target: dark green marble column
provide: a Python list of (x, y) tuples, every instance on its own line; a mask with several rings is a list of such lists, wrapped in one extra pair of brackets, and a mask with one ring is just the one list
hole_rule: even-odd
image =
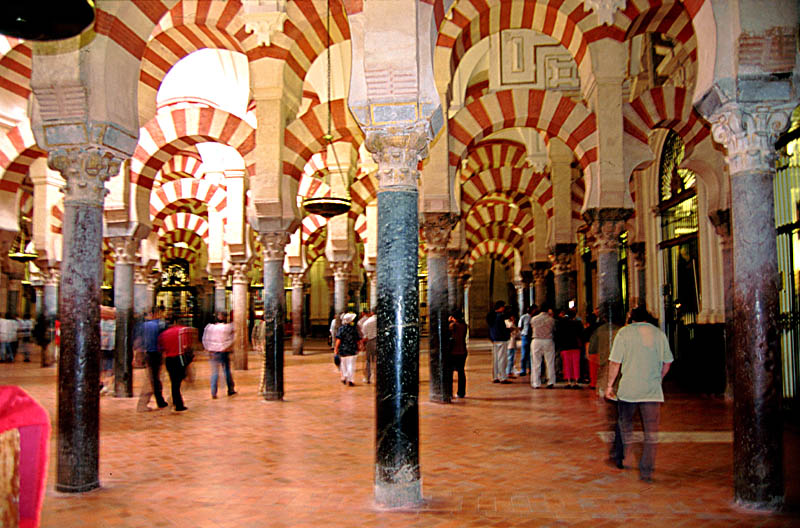
[(278, 401), (282, 400), (284, 395), (284, 334), (285, 308), (283, 262), (285, 253), (285, 246), (288, 242), (288, 236), (285, 232), (261, 233), (264, 260), (263, 275), (263, 298), (265, 329), (265, 352), (263, 360), (259, 392), (265, 400)]

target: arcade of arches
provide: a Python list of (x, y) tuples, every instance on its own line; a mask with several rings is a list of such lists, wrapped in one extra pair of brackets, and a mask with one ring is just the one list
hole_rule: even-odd
[[(800, 217), (797, 4), (793, 1), (728, 0), (483, 0), (309, 1), (96, 0), (96, 22), (80, 36), (62, 41), (33, 42), (0, 36), (0, 237), (3, 255), (0, 294), (11, 314), (38, 313), (60, 320), (63, 341), (59, 368), (57, 489), (82, 492), (98, 486), (96, 430), (100, 303), (117, 307), (116, 397), (132, 396), (131, 329), (135, 318), (160, 305), (200, 328), (214, 311), (233, 311), (237, 350), (245, 349), (253, 317), (265, 317), (268, 337), (262, 365), (247, 365), (247, 354), (237, 354), (236, 369), (261, 369), (263, 399), (282, 400), (284, 353), (303, 354), (303, 337), (325, 335), (333, 313), (374, 308), (378, 315), (379, 380), (377, 385), (375, 499), (388, 507), (418, 501), (422, 495), (417, 433), (419, 342), (429, 343), (432, 401), (448, 403), (451, 389), (441, 380), (448, 343), (440, 337), (449, 313), (464, 311), (473, 336), (486, 336), (484, 317), (491, 303), (501, 299), (523, 310), (533, 303), (575, 307), (580, 314), (646, 305), (668, 334), (676, 359), (673, 378), (686, 391), (726, 394), (734, 400), (734, 495), (743, 505), (774, 506), (784, 494), (781, 460), (783, 421), (798, 418), (800, 379)], [(349, 198), (349, 211), (332, 217), (307, 212), (322, 198)], [(16, 261), (7, 255), (36, 254)]]

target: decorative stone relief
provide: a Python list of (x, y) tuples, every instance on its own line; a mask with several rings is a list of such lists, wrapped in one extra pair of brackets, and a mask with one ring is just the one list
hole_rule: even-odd
[(380, 189), (409, 190), (416, 190), (419, 173), (417, 169), (418, 161), (426, 155), (428, 136), (426, 128), (421, 125), (413, 128), (400, 130), (378, 129), (368, 131), (366, 143), (367, 150), (371, 152), (378, 166), (377, 175)]
[(594, 12), (598, 19), (598, 22), (604, 25), (611, 25), (613, 22), (613, 18), (616, 11), (621, 10), (625, 8), (626, 0), (584, 0), (585, 7)]
[(51, 169), (59, 171), (66, 181), (64, 203), (70, 203), (102, 207), (106, 191), (104, 183), (119, 172), (120, 166), (123, 160), (115, 155), (112, 151), (95, 147), (87, 148), (73, 148), (50, 151), (48, 155), (48, 165)]
[(232, 284), (248, 284), (249, 286), (250, 281), (248, 275), (250, 268), (250, 266), (246, 263), (241, 262), (231, 263)]
[(348, 280), (352, 269), (352, 263), (348, 261), (332, 262), (331, 265), (333, 271), (334, 280)]
[(110, 237), (107, 240), (110, 247), (114, 253), (115, 262), (121, 264), (134, 264), (136, 261), (136, 253), (139, 244), (139, 240), (133, 237)]
[(587, 210), (584, 214), (584, 218), (590, 226), (590, 232), (594, 240), (594, 248), (599, 252), (606, 252), (617, 251), (619, 247), (619, 236), (626, 228), (627, 219), (632, 215), (633, 210), (622, 208), (599, 208)]
[(304, 284), (304, 273), (291, 273), (290, 275), (292, 288), (303, 288)]
[(576, 91), (580, 89), (580, 82), (577, 65), (569, 51), (553, 38), (528, 29), (507, 29), (502, 31), (499, 40), (500, 82), (502, 86), (531, 88), (545, 90)]
[(751, 105), (728, 103), (719, 108), (710, 118), (712, 133), (715, 140), (725, 146), (727, 150), (726, 158), (731, 176), (740, 172), (758, 170), (774, 170), (774, 164), (777, 155), (773, 146), (778, 136), (786, 129), (794, 104), (771, 105), (767, 104), (755, 104)]
[(560, 253), (550, 254), (549, 257), (551, 261), (553, 273), (559, 275), (572, 271), (573, 255), (574, 254), (565, 252), (558, 252)]
[(251, 0), (244, 4), (245, 31), (248, 33), (254, 33), (258, 45), (270, 46), (272, 36), (277, 32), (282, 31), (284, 22), (289, 18), (286, 12), (286, 0)]
[(427, 249), (429, 253), (436, 257), (446, 256), (447, 246), (453, 226), (456, 220), (452, 214), (426, 213), (421, 226)]
[(263, 258), (265, 262), (278, 260), (283, 261), (285, 254), (285, 247), (289, 242), (289, 235), (286, 231), (264, 232), (258, 236), (263, 247)]

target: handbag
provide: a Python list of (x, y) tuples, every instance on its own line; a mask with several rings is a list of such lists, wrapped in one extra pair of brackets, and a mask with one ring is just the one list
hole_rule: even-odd
[(339, 367), (341, 362), (340, 356), (337, 354), (336, 353), (333, 357), (333, 360), (336, 367)]

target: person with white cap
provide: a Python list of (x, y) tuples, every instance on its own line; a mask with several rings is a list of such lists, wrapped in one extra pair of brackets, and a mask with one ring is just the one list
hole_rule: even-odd
[(355, 385), (354, 381), (356, 358), (360, 336), (355, 325), (356, 313), (348, 312), (341, 316), (341, 325), (337, 331), (334, 349), (334, 354), (339, 356), (341, 360), (340, 369), (342, 383), (351, 386)]

